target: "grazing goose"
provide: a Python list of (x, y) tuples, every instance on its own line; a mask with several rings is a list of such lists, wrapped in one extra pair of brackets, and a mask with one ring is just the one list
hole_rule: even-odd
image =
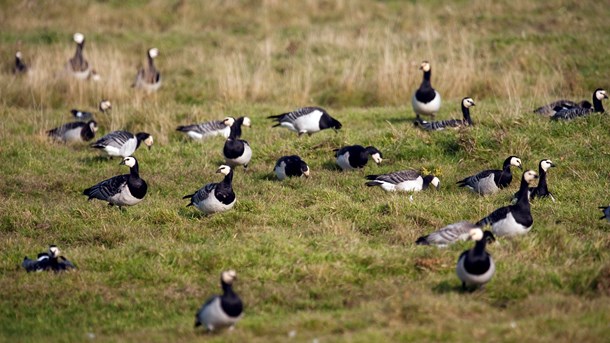
[(17, 51), (15, 55), (15, 64), (13, 69), (13, 73), (16, 74), (23, 74), (27, 72), (28, 71), (28, 67), (27, 66), (23, 60), (22, 52), (21, 51)]
[(208, 331), (212, 331), (228, 327), (232, 328), (243, 316), (243, 304), (241, 299), (234, 291), (232, 287), (233, 283), (236, 279), (236, 273), (233, 269), (221, 273), (221, 286), (223, 291), (223, 295), (215, 295), (208, 299), (197, 312), (195, 322), (195, 327), (204, 326)]
[(97, 199), (108, 202), (110, 206), (117, 205), (120, 209), (123, 206), (132, 206), (142, 201), (147, 192), (147, 185), (145, 181), (140, 178), (138, 162), (134, 157), (130, 156), (124, 158), (120, 164), (130, 167), (130, 173), (116, 176), (101, 182), (83, 191), (83, 194), (89, 196), (88, 200)]
[[(470, 239), (470, 230), (480, 227), (467, 221), (461, 221), (446, 226), (425, 236), (419, 237), (416, 242), (417, 245), (435, 245), (440, 247), (444, 247), (452, 244), (458, 241), (464, 241)], [(484, 231), (485, 239), (494, 240), (493, 234), (489, 231)]]
[(602, 100), (608, 98), (607, 92), (601, 88), (597, 88), (593, 93), (592, 97), (593, 107), (575, 107), (567, 109), (563, 109), (554, 114), (551, 118), (553, 120), (571, 120), (580, 117), (589, 115), (595, 113), (604, 113), (605, 111), (604, 106), (603, 108)]
[(523, 173), (521, 181), (519, 198), (515, 204), (503, 207), (497, 209), (487, 216), (476, 223), (477, 226), (483, 227), (487, 225), (491, 225), (493, 233), (498, 236), (508, 236), (524, 234), (530, 231), (533, 224), (533, 220), (530, 208), (530, 204), (527, 193), (529, 183), (539, 177), (533, 170), (528, 170)]
[(71, 73), (71, 75), (78, 79), (84, 80), (89, 78), (90, 72), (90, 67), (88, 62), (83, 55), (83, 51), (85, 42), (85, 36), (81, 33), (75, 33), (73, 38), (77, 45), (75, 54), (68, 62), (66, 66), (67, 70)]
[[(537, 187), (528, 187), (528, 195), (531, 201), (537, 197), (539, 198), (550, 197), (553, 202), (556, 201), (552, 194), (548, 189), (546, 178), (547, 172), (550, 168), (555, 166), (551, 160), (547, 159), (544, 159), (539, 162), (539, 179)], [(520, 195), (519, 191), (514, 195), (513, 202), (516, 202)]]
[(274, 168), (274, 172), (276, 176), (279, 180), (283, 180), (288, 177), (300, 177), (304, 175), (305, 177), (309, 177), (310, 173), (310, 170), (306, 162), (302, 160), (299, 156), (295, 155), (291, 155), (289, 156), (284, 156), (278, 159)]
[(421, 115), (428, 115), (433, 117), (440, 110), (441, 104), (441, 95), (431, 86), (431, 67), (429, 61), (423, 61), (421, 64), (419, 69), (423, 71), (423, 77), (422, 82), (412, 98), (412, 106), (417, 118)]
[(469, 97), (462, 98), (461, 106), (463, 117), (463, 119), (453, 119), (438, 121), (432, 121), (430, 122), (422, 120), (418, 117), (414, 122), (414, 125), (420, 127), (425, 130), (432, 131), (438, 130), (442, 130), (446, 128), (454, 128), (468, 126), (472, 126), (473, 124), (470, 115), (470, 107), (475, 106), (473, 99)]
[(336, 163), (343, 170), (352, 170), (362, 168), (367, 164), (369, 156), (378, 164), (382, 162), (382, 153), (376, 148), (372, 146), (364, 147), (360, 145), (354, 145), (352, 146), (347, 146), (340, 149), (335, 149)]
[(509, 186), (512, 181), (512, 175), (510, 167), (515, 166), (521, 169), (522, 165), (521, 160), (515, 156), (510, 156), (504, 161), (502, 170), (485, 170), (457, 182), (459, 187), (466, 187), (482, 195), (487, 195), (492, 194), (503, 188)]
[(225, 165), (221, 165), (216, 172), (225, 175), (224, 179), (220, 182), (216, 183), (209, 183), (194, 193), (183, 197), (183, 199), (190, 199), (190, 203), (186, 206), (194, 206), (205, 214), (210, 214), (230, 210), (235, 205), (236, 197), (232, 187), (233, 169), (229, 166)]
[[(222, 120), (212, 121), (189, 125), (183, 126), (178, 126), (176, 131), (184, 132), (188, 136), (193, 139), (197, 140), (201, 140), (207, 138), (217, 136), (222, 136), (228, 139), (230, 132), (230, 128), (236, 120), (231, 117), (227, 117)], [(242, 117), (243, 125), (250, 126), (250, 119), (247, 117)]]
[(150, 149), (153, 143), (153, 138), (150, 134), (143, 132), (138, 133), (135, 135), (126, 131), (112, 131), (104, 136), (94, 143), (91, 144), (91, 147), (105, 151), (110, 157), (119, 156), (126, 157), (132, 155), (142, 142)]
[(482, 286), (490, 281), (495, 272), (495, 265), (491, 255), (486, 252), (487, 239), (484, 239), (484, 234), (482, 230), (478, 228), (470, 229), (469, 235), (471, 239), (475, 241), (475, 245), (472, 249), (464, 251), (459, 257), (457, 262), (456, 271), (458, 277), (462, 282), (462, 287), (464, 291), (469, 287), (477, 287)]
[(156, 68), (154, 64), (154, 60), (158, 55), (160, 51), (156, 48), (152, 48), (147, 51), (148, 59), (148, 67), (143, 67), (139, 69), (132, 87), (143, 89), (149, 92), (153, 92), (158, 90), (161, 85), (161, 77), (159, 72)]
[(555, 101), (548, 104), (535, 109), (534, 113), (547, 117), (551, 117), (561, 110), (574, 108), (576, 107), (580, 107), (589, 108), (593, 106), (589, 101), (585, 100), (581, 101), (582, 102), (577, 103), (573, 101), (564, 99), (559, 100)]
[(342, 125), (340, 122), (333, 118), (323, 109), (319, 107), (304, 107), (291, 112), (271, 116), (267, 117), (278, 122), (273, 127), (281, 126), (289, 129), (289, 130), (297, 132), (299, 136), (306, 133), (310, 135), (325, 129), (333, 128), (335, 131), (341, 129)]
[(71, 122), (58, 127), (51, 130), (47, 131), (47, 135), (52, 138), (62, 142), (78, 142), (89, 141), (94, 138), (95, 134), (98, 129), (96, 121), (92, 120), (86, 122), (79, 121), (75, 122)]
[(242, 164), (246, 170), (252, 156), (252, 151), (247, 141), (240, 139), (241, 135), (241, 128), (242, 124), (249, 126), (251, 121), (246, 117), (240, 117), (231, 125), (229, 136), (225, 142), (223, 149), (223, 154), (226, 162), (229, 166), (234, 167)]
[(601, 209), (604, 214), (604, 215), (599, 218), (601, 219), (608, 219), (606, 220), (610, 221), (610, 206), (600, 206), (599, 209)]
[(380, 186), (383, 190), (391, 192), (395, 191), (412, 192), (416, 192), (428, 188), (431, 183), (437, 190), (440, 186), (440, 180), (433, 175), (429, 175), (422, 177), (421, 173), (415, 170), (411, 169), (378, 175), (367, 175), (365, 179), (372, 180), (365, 183), (368, 187), (376, 186)]
[(56, 272), (65, 271), (71, 269), (76, 269), (76, 267), (67, 259), (63, 256), (60, 256), (60, 251), (56, 245), (50, 245), (48, 252), (39, 253), (36, 260), (29, 259), (26, 255), (23, 260), (22, 265), (26, 270), (28, 272), (34, 272), (47, 271), (51, 270)]

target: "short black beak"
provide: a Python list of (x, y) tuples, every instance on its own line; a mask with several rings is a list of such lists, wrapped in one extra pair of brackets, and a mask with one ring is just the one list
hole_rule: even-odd
[(125, 160), (123, 159), (120, 163), (119, 165), (125, 165)]

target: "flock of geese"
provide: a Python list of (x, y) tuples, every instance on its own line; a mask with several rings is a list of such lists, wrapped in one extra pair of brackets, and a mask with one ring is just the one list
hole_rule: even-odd
[[(474, 240), (474, 247), (460, 254), (456, 266), (456, 273), (464, 289), (477, 289), (491, 280), (495, 272), (494, 260), (486, 250), (486, 244), (495, 241), (496, 237), (523, 235), (530, 231), (534, 222), (529, 203), (535, 198), (556, 200), (548, 188), (547, 173), (555, 165), (550, 159), (541, 159), (538, 172), (527, 170), (520, 175), (520, 186), (510, 205), (499, 208), (475, 222), (465, 221), (450, 224), (436, 231), (417, 239), (416, 244), (423, 245), (447, 246), (458, 241)], [(228, 117), (221, 120), (178, 126), (176, 130), (196, 141), (217, 136), (225, 138), (223, 153), (225, 163), (216, 170), (224, 176), (220, 182), (211, 182), (184, 197), (190, 205), (207, 215), (232, 210), (237, 200), (232, 183), (235, 171), (240, 165), (246, 170), (254, 153), (248, 142), (242, 139), (242, 126), (249, 127), (252, 121), (247, 117)], [(153, 144), (153, 136), (145, 132), (112, 131), (91, 144), (91, 148), (98, 149), (111, 157), (122, 157), (121, 164), (130, 168), (129, 173), (115, 176), (100, 182), (82, 191), (90, 199), (99, 199), (119, 208), (139, 204), (147, 194), (148, 184), (141, 178), (138, 161), (133, 155), (143, 142), (149, 149)], [(412, 96), (412, 107), (416, 117), (413, 124), (422, 130), (435, 131), (451, 128), (473, 126), (470, 110), (476, 105), (472, 97), (465, 97), (460, 101), (463, 118), (435, 121), (434, 117), (441, 107), (441, 96), (431, 85), (431, 64), (425, 60), (419, 67), (423, 72), (422, 83)], [(221, 273), (222, 294), (211, 297), (197, 312), (195, 326), (203, 326), (210, 331), (225, 327), (231, 327), (243, 316), (243, 303), (232, 287), (237, 276), (233, 269)], [(274, 123), (273, 127), (284, 127), (301, 135), (310, 135), (328, 129), (339, 130), (343, 125), (321, 107), (303, 107), (290, 112), (269, 116)], [(512, 167), (523, 169), (521, 158), (509, 155), (503, 162), (501, 169), (484, 170), (457, 181), (457, 185), (482, 196), (496, 193), (509, 186), (513, 180)], [(431, 187), (440, 188), (440, 179), (432, 174), (424, 175), (417, 170), (409, 169), (378, 175), (367, 175), (365, 186), (378, 186), (387, 192), (417, 192)], [(562, 99), (535, 109), (535, 113), (556, 120), (570, 120), (604, 111), (602, 100), (609, 98), (606, 91), (600, 88), (593, 91), (592, 102), (585, 100), (578, 102)], [(75, 109), (70, 111), (76, 120), (47, 131), (48, 136), (60, 142), (88, 142), (94, 139), (98, 128), (92, 113)], [(363, 168), (371, 158), (377, 165), (383, 161), (383, 153), (373, 146), (352, 145), (336, 149), (334, 159), (342, 172)], [(51, 245), (48, 251), (39, 254), (35, 260), (25, 257), (21, 265), (29, 272), (49, 270), (58, 272), (77, 268), (61, 254), (57, 246)], [(75, 55), (67, 61), (65, 69), (76, 79), (87, 80), (99, 77), (84, 56), (85, 36), (77, 32), (73, 37), (76, 47)], [(289, 155), (278, 158), (273, 170), (279, 181), (292, 177), (310, 177), (309, 165), (299, 155)], [(138, 70), (133, 86), (149, 92), (157, 91), (161, 85), (161, 75), (153, 63), (159, 52), (157, 48), (148, 49), (148, 65)], [(29, 72), (20, 50), (16, 55), (14, 73), (19, 74)], [(99, 105), (99, 112), (108, 114), (112, 107), (110, 101), (103, 99)], [(605, 214), (600, 218), (610, 220), (610, 207), (600, 207)], [(430, 116), (432, 121), (423, 120), (421, 116)], [(538, 185), (531, 185), (538, 178)], [(484, 230), (488, 225), (492, 230)]]

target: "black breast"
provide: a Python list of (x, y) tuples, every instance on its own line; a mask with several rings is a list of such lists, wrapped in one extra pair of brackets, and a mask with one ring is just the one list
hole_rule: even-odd
[(143, 179), (130, 176), (130, 177), (127, 184), (130, 192), (135, 198), (139, 199), (143, 199), (147, 192), (147, 185), (145, 181)]
[(223, 153), (226, 158), (233, 159), (240, 157), (244, 152), (245, 148), (244, 143), (240, 140), (227, 139), (227, 141), (226, 141), (223, 149)]

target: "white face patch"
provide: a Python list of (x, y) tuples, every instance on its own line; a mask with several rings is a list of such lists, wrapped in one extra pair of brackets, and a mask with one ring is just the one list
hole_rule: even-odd
[(375, 153), (372, 155), (371, 156), (374, 161), (374, 162), (378, 164), (382, 162), (382, 159), (379, 153)]
[(89, 125), (89, 126), (91, 130), (91, 131), (96, 132), (97, 132), (98, 128), (96, 124), (97, 123), (91, 122)]
[(148, 53), (149, 53), (149, 56), (154, 59), (155, 58), (158, 56), (159, 52), (160, 51), (156, 48), (151, 48)]
[(425, 61), (421, 63), (420, 68), (422, 70), (425, 72), (426, 72), (430, 71), (431, 67), (429, 63), (430, 62)]
[(84, 40), (84, 35), (81, 33), (75, 33), (73, 37), (74, 41), (78, 44), (81, 44)]
[(145, 145), (149, 147), (152, 146), (153, 142), (153, 136), (150, 136), (144, 140)]
[(52, 257), (56, 257), (59, 256), (60, 252), (60, 250), (56, 247), (54, 246), (49, 248), (49, 253)]
[(524, 173), (524, 177), (526, 181), (526, 182), (530, 183), (531, 182), (537, 178), (539, 178), (538, 177), (537, 173), (532, 170), (529, 170)]
[(222, 165), (217, 169), (217, 173), (220, 173), (224, 175), (228, 175), (230, 173), (231, 169), (231, 167), (226, 165)]
[(308, 166), (305, 171), (302, 173), (307, 177), (311, 176), (310, 175), (310, 170)]
[(223, 282), (224, 282), (227, 284), (232, 284), (236, 277), (236, 272), (233, 270), (223, 271), (221, 278), (222, 277)]
[(436, 177), (434, 177), (431, 182), (431, 183), (434, 187), (438, 189), (440, 186), (440, 180)]
[(484, 235), (482, 230), (478, 228), (474, 228), (469, 231), (469, 235), (472, 240), (477, 241), (481, 240), (482, 239)]
[(520, 159), (515, 157), (513, 157), (510, 164), (517, 167), (521, 167), (522, 163)]
[(106, 100), (102, 100), (100, 103), (100, 106), (99, 106), (102, 111), (105, 111), (112, 108), (110, 101)]
[(598, 100), (602, 100), (603, 99), (608, 98), (608, 96), (605, 90), (599, 90), (597, 91), (596, 92), (596, 97)]
[(235, 119), (231, 117), (226, 117), (223, 121), (223, 123), (227, 126), (232, 126), (235, 121)]
[(251, 125), (251, 121), (249, 117), (244, 117), (242, 125), (243, 124), (245, 126), (250, 127)]
[(15, 57), (16, 55), (16, 58), (20, 59), (22, 58), (22, 54), (21, 51), (17, 51)]
[(544, 171), (549, 171), (547, 170), (553, 166), (552, 161), (548, 160), (545, 160), (541, 162), (541, 166)]
[(472, 98), (465, 98), (463, 101), (463, 103), (464, 107), (469, 108), (473, 106), (475, 106), (475, 104)]
[(136, 165), (136, 160), (135, 158), (130, 156), (131, 157), (128, 157), (124, 158), (123, 163), (124, 164), (129, 167), (131, 168)]

